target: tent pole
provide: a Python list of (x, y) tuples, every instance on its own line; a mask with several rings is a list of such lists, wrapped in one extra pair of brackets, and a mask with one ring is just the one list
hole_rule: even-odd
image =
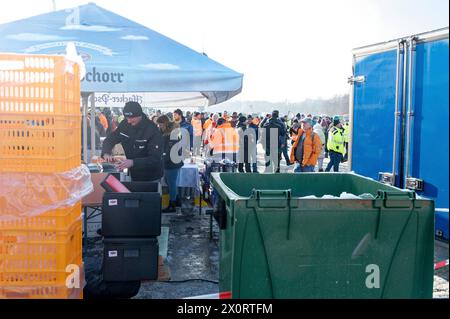
[(91, 126), (91, 155), (89, 159), (90, 163), (92, 161), (92, 157), (96, 155), (95, 151), (96, 151), (95, 139), (96, 135), (95, 136), (96, 131), (95, 118), (96, 118), (95, 101), (95, 94), (93, 91), (90, 95), (91, 109), (90, 111), (91, 115), (91, 120), (90, 118)]
[(88, 146), (87, 139), (88, 141), (87, 132), (88, 132), (87, 127), (87, 119), (88, 99), (88, 94), (84, 93), (82, 93), (82, 111), (83, 139), (83, 159), (84, 163), (88, 164), (88, 156), (87, 154), (88, 150)]

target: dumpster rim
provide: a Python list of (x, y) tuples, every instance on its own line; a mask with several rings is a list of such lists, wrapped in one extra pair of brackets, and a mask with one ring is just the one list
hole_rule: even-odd
[[(225, 184), (220, 176), (222, 175), (241, 174), (234, 172), (211, 172), (211, 181), (213, 185), (220, 194), (224, 199), (236, 201), (237, 200), (248, 200), (252, 198), (251, 196), (242, 196), (238, 194), (230, 188)], [(380, 182), (372, 178), (358, 174), (353, 171), (349, 172), (321, 172), (320, 175), (341, 175), (346, 176), (353, 175), (368, 181), (373, 181), (377, 183), (381, 183)], [(301, 200), (337, 200), (335, 199), (344, 200), (369, 200), (371, 201), (375, 199), (366, 199), (362, 198), (358, 199), (346, 198), (335, 198), (331, 199), (318, 197), (313, 199), (309, 198), (304, 198), (296, 196), (293, 196), (292, 199)], [(393, 191), (401, 193), (409, 192), (412, 190), (403, 189), (390, 185), (382, 184), (386, 187)], [(416, 193), (416, 201), (433, 201), (433, 199), (424, 197), (420, 195), (413, 191), (412, 192)], [(261, 173), (257, 175), (291, 175), (294, 173)], [(301, 173), (304, 174), (319, 174), (317, 173)], [(223, 194), (226, 192), (228, 194)]]

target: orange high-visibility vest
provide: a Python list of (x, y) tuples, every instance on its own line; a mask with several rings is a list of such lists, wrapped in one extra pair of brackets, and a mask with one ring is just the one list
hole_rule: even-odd
[(99, 118), (100, 122), (106, 131), (108, 128), (108, 122), (106, 116), (102, 114), (99, 114)]
[(201, 120), (196, 119), (192, 119), (191, 121), (192, 127), (193, 125), (193, 130), (194, 136), (201, 136), (203, 131), (202, 129), (202, 125)]
[(213, 121), (210, 117), (208, 120), (206, 120), (203, 126), (203, 129), (206, 130), (210, 127)]
[(213, 150), (213, 154), (228, 153), (237, 153), (239, 149), (239, 136), (236, 129), (232, 128), (230, 123), (225, 123), (215, 128), (210, 141), (210, 146)]

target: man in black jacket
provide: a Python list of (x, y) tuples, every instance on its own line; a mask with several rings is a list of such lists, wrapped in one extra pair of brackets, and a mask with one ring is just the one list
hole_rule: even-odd
[[(263, 145), (264, 151), (265, 149), (266, 172), (271, 172), (280, 173), (280, 164), (282, 152), (282, 148), (285, 146), (285, 142), (286, 128), (283, 122), (279, 118), (279, 111), (274, 110), (271, 116), (266, 118), (261, 124), (261, 136), (260, 138)], [(274, 145), (270, 144), (272, 139), (274, 143), (275, 141)], [(271, 138), (272, 134), (276, 135)]]
[(163, 138), (161, 133), (156, 124), (149, 120), (147, 116), (143, 113), (141, 105), (136, 102), (126, 102), (123, 112), (125, 120), (121, 122), (116, 130), (106, 137), (103, 143), (102, 156), (106, 161), (112, 161), (111, 151), (116, 144), (121, 143), (127, 159), (118, 164), (117, 168), (121, 170), (128, 168), (133, 181), (158, 181), (163, 175), (163, 163), (162, 159), (163, 147)]

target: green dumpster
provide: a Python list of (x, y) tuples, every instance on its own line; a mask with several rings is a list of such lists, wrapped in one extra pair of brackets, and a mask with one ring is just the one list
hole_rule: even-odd
[(414, 192), (401, 190), (352, 173), (250, 174), (228, 173), (212, 173), (212, 185), (220, 196), (215, 205), (215, 214), (220, 226), (220, 276), (219, 291), (224, 295), (234, 298), (431, 298), (433, 286), (434, 220), (434, 201), (418, 197)]

